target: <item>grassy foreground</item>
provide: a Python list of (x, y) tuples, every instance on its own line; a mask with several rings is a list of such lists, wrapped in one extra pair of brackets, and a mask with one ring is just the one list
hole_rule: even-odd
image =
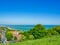
[[(7, 45), (60, 45), (60, 36), (54, 36), (46, 38), (44, 38), (35, 40), (31, 40), (20, 42), (16, 43), (4, 44)], [(4, 45), (2, 44), (0, 44), (0, 45)]]

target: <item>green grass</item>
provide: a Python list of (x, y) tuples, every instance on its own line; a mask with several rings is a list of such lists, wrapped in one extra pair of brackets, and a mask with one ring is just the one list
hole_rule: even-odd
[[(7, 45), (60, 45), (60, 36), (54, 36), (46, 38), (44, 38), (35, 40), (31, 40), (20, 42), (16, 43), (4, 44)], [(0, 45), (2, 45), (1, 43)]]

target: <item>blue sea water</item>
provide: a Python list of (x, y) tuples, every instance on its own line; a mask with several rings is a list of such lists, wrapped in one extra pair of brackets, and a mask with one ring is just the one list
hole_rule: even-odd
[[(3, 26), (9, 27), (15, 30), (20, 30), (27, 31), (33, 28), (35, 25), (5, 25)], [(44, 25), (46, 29), (55, 27), (57, 25)]]

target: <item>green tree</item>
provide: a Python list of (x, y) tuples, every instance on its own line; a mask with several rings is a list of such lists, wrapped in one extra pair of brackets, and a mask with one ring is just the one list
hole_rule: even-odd
[(37, 24), (34, 28), (30, 30), (30, 34), (32, 34), (36, 40), (37, 39), (44, 37), (47, 33), (47, 32), (44, 26), (40, 24)]

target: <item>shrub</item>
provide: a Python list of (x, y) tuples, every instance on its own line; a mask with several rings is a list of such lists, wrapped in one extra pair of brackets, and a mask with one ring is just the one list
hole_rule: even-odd
[(54, 30), (60, 34), (60, 26), (56, 26), (56, 27), (52, 29)]
[(32, 40), (34, 39), (34, 36), (33, 35), (29, 35), (29, 39)]
[(6, 35), (7, 40), (9, 41), (13, 39), (13, 36), (11, 32), (7, 32)]
[(20, 41), (23, 41), (27, 39), (26, 36), (22, 35), (22, 37)]

